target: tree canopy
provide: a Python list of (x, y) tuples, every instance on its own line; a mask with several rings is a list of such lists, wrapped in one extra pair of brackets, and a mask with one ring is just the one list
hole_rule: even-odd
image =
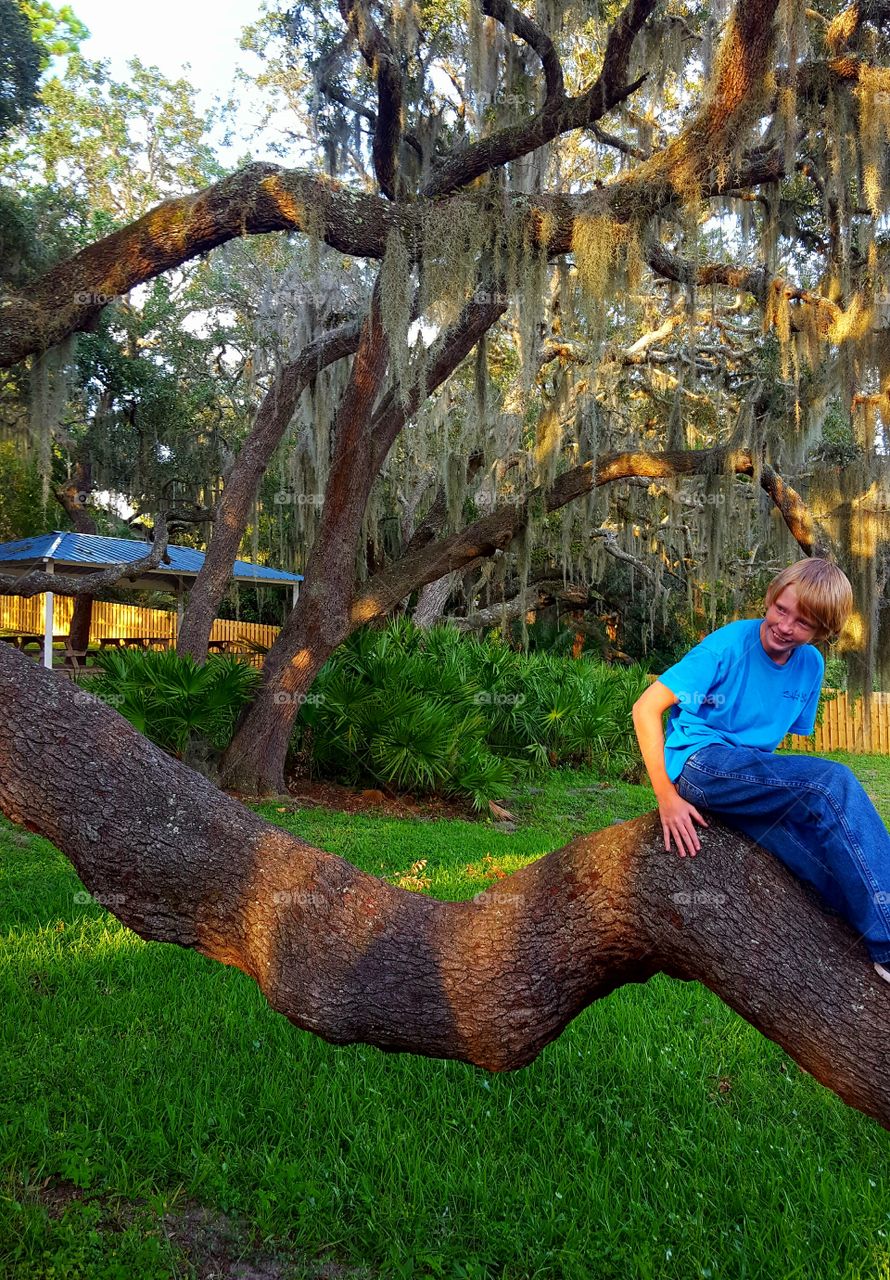
[[(250, 91), (263, 106), (269, 149), (301, 167), (254, 159), (223, 176), (185, 88), (134, 62), (132, 83), (116, 87), (76, 54), (44, 91), (42, 125), (30, 141), (7, 143), (8, 163), (72, 185), (82, 208), (73, 255), (56, 242), (56, 265), (31, 271), (26, 293), (13, 279), (0, 307), (0, 357), (15, 397), (29, 394), (47, 493), (53, 431), (61, 466), (89, 465), (95, 489), (129, 485), (138, 511), (180, 500), (214, 515), (206, 574), (194, 591), (180, 646), (200, 658), (239, 546), (307, 571), (307, 590), (267, 663), (250, 739), (268, 739), (272, 699), (296, 652), (311, 651), (303, 683), (354, 625), (398, 608), (488, 620), (499, 605), (504, 625), (544, 599), (540, 581), (641, 597), (635, 645), (652, 646), (678, 607), (711, 623), (755, 597), (766, 576), (799, 551), (838, 554), (857, 586), (857, 630), (847, 637), (854, 686), (869, 690), (890, 664), (879, 604), (886, 580), (884, 512), (889, 333), (885, 220), (890, 89), (886, 7), (671, 3), (542, 7), (533, 14), (508, 3), (394, 5), (341, 2), (265, 12), (243, 35), (264, 65)], [(55, 426), (77, 405), (80, 447)], [(280, 760), (286, 716), (272, 746), (250, 748)], [(310, 613), (325, 617), (324, 637), (304, 634)], [(232, 777), (246, 769), (236, 743)]]

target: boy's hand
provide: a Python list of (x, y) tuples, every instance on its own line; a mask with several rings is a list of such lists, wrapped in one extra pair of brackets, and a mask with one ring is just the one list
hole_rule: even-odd
[(686, 801), (674, 788), (673, 793), (659, 799), (658, 803), (665, 843), (667, 852), (671, 849), (672, 835), (680, 857), (686, 856), (687, 852), (693, 857), (700, 848), (700, 843), (693, 820), (705, 827), (709, 825), (694, 805)]

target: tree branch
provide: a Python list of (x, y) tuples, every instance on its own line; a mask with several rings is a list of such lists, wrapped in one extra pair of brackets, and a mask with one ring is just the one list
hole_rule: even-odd
[(545, 78), (545, 107), (558, 104), (564, 96), (564, 83), (562, 67), (551, 37), (524, 13), (507, 0), (481, 0), (482, 12), (500, 22), (510, 34), (515, 34), (532, 48), (541, 60)]
[[(456, 533), (422, 547), (370, 578), (353, 599), (349, 614), (355, 626), (387, 614), (412, 591), (476, 560), (504, 550), (526, 526), (530, 504), (543, 498), (546, 512), (554, 511), (602, 485), (631, 477), (659, 478), (727, 473), (754, 475), (755, 467), (751, 451), (723, 447), (710, 450), (611, 453), (562, 473), (544, 493), (538, 488), (523, 500), (499, 505), (495, 510)], [(817, 554), (823, 542), (801, 496), (778, 477), (772, 468), (763, 464), (760, 470), (760, 484), (775, 502), (790, 531), (806, 554)]]
[(160, 514), (155, 519), (154, 530), (155, 536), (149, 554), (135, 561), (113, 565), (103, 570), (83, 575), (58, 574), (35, 570), (20, 578), (0, 574), (0, 594), (28, 598), (47, 592), (72, 596), (93, 595), (114, 585), (124, 577), (134, 578), (159, 566), (166, 555), (168, 539), (166, 515)]
[(375, 171), (380, 188), (386, 197), (393, 201), (396, 197), (399, 149), (401, 139), (403, 87), (401, 71), (395, 54), (389, 41), (375, 22), (365, 0), (340, 0), (340, 12), (357, 42), (365, 62), (377, 78), (378, 108), (374, 122), (372, 152)]
[(684, 860), (665, 852), (656, 814), (582, 837), (537, 860), (470, 901), (446, 902), (396, 888), (275, 828), (139, 735), (120, 715), (9, 647), (0, 644), (0, 811), (51, 841), (70, 859), (86, 887), (142, 938), (184, 946), (242, 970), (257, 982), (272, 1007), (296, 1025), (336, 1044), (371, 1043), (385, 1049), (460, 1060), (497, 1072), (526, 1066), (587, 1006), (627, 982), (642, 982), (658, 972), (703, 983), (844, 1100), (890, 1129), (890, 1081), (886, 1069), (890, 999), (850, 926), (826, 911), (777, 859), (715, 822), (703, 835), (698, 857)]
[(220, 603), (231, 580), (232, 570), (257, 492), (272, 457), (292, 419), (302, 392), (322, 369), (358, 350), (361, 322), (356, 319), (329, 331), (307, 345), (297, 358), (284, 366), (263, 399), (218, 502), (213, 533), (202, 565), (191, 591), (178, 636), (177, 651), (181, 656), (189, 655), (201, 663), (206, 659), (211, 629)]
[(655, 7), (656, 0), (630, 0), (610, 31), (599, 77), (587, 91), (573, 98), (556, 93), (557, 75), (561, 84), (562, 74), (550, 39), (527, 19), (513, 18), (517, 11), (504, 0), (484, 0), (483, 9), (503, 21), (516, 20), (522, 29), (516, 31), (539, 53), (544, 67), (547, 89), (544, 105), (523, 125), (505, 128), (450, 155), (437, 166), (423, 193), (427, 198), (439, 198), (466, 185), (484, 173), (535, 150), (565, 132), (590, 126), (636, 90), (645, 80), (645, 75), (630, 83), (624, 81), (634, 39)]

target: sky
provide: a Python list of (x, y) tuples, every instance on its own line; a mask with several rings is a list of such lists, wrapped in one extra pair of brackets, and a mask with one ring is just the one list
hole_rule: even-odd
[(151, 0), (148, 5), (130, 0), (71, 0), (73, 10), (90, 31), (90, 39), (81, 45), (83, 54), (90, 59), (110, 59), (112, 76), (124, 79), (128, 59), (137, 55), (145, 65), (155, 65), (170, 79), (179, 77), (186, 62), (191, 66), (190, 80), (198, 91), (198, 105), (206, 110), (215, 96), (226, 97), (231, 90), (236, 66), (254, 71), (260, 64), (256, 56), (238, 48), (242, 28), (259, 17), (259, 0)]

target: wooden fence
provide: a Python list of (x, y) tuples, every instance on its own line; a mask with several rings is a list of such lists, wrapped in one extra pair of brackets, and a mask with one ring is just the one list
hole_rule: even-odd
[(823, 709), (822, 724), (817, 727), (812, 738), (789, 735), (781, 745), (789, 749), (820, 754), (840, 750), (858, 754), (869, 753), (890, 754), (890, 693), (878, 692), (872, 694), (869, 725), (865, 723), (862, 698), (854, 700), (845, 692), (839, 692), (837, 697), (825, 703)]
[[(104, 638), (156, 637), (169, 639), (172, 645), (176, 639), (177, 617), (176, 612), (105, 602), (94, 602), (89, 640), (94, 643)], [(0, 630), (43, 633), (45, 596), (40, 595), (27, 599), (16, 597), (0, 597)], [(244, 643), (250, 641), (270, 647), (279, 631), (279, 627), (219, 618), (213, 622), (210, 639)], [(54, 635), (65, 635), (69, 630), (74, 601), (72, 596), (54, 596)], [(263, 655), (256, 655), (249, 659), (256, 665), (261, 665)]]

